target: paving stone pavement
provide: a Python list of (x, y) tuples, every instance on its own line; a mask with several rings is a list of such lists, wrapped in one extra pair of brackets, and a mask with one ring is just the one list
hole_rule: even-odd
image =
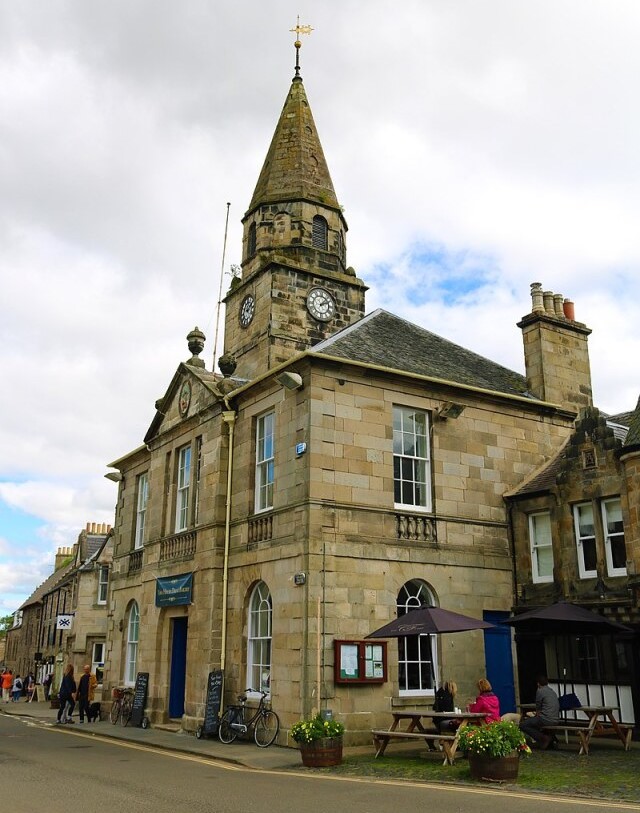
[[(84, 734), (93, 734), (146, 745), (155, 748), (189, 753), (256, 769), (268, 770), (296, 769), (301, 767), (299, 752), (295, 749), (273, 745), (267, 748), (259, 748), (252, 742), (237, 742), (227, 745), (221, 743), (216, 736), (198, 739), (194, 735), (153, 726), (143, 730), (139, 727), (113, 725), (108, 719), (93, 723), (79, 724), (77, 709), (74, 715), (75, 724), (68, 727)], [(26, 718), (45, 726), (56, 726), (57, 710), (51, 709), (49, 703), (20, 701), (5, 703), (0, 701), (0, 713)]]

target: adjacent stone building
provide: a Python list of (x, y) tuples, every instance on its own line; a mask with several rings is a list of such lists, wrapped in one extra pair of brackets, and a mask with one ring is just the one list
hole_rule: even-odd
[(518, 612), (547, 605), (559, 600), (571, 601), (631, 627), (634, 633), (592, 634), (585, 630), (578, 634), (567, 631), (553, 635), (543, 629), (519, 631), (516, 637), (520, 686), (524, 700), (532, 699), (535, 675), (546, 672), (560, 691), (576, 692), (584, 705), (613, 705), (626, 723), (635, 723), (640, 707), (640, 666), (638, 636), (640, 629), (640, 531), (638, 465), (640, 446), (640, 401), (635, 412), (607, 417), (591, 405), (582, 410), (570, 437), (556, 455), (506, 497), (513, 525), (515, 569), (515, 604)]
[(111, 525), (88, 523), (86, 527), (79, 535), (75, 545), (58, 549), (52, 575), (45, 580), (23, 604), (16, 614), (17, 622), (7, 635), (7, 665), (22, 675), (32, 671), (38, 684), (49, 673), (54, 673), (54, 688), (59, 685), (65, 664), (72, 662), (77, 670), (87, 663), (92, 664), (92, 670), (101, 681), (106, 643), (108, 582), (112, 555)]
[(346, 724), (351, 742), (368, 741), (370, 728), (386, 723), (390, 707), (431, 702), (436, 684), (446, 677), (458, 680), (463, 697), (473, 694), (478, 676), (489, 674), (507, 710), (515, 701), (511, 635), (507, 628), (489, 640), (480, 631), (438, 638), (410, 636), (387, 644), (365, 640), (369, 632), (424, 601), (491, 621), (509, 617), (513, 601), (514, 577), (509, 517), (504, 498), (545, 461), (552, 460), (570, 436), (578, 410), (592, 403), (586, 329), (558, 296), (545, 297), (535, 283), (531, 312), (521, 320), (527, 376), (522, 376), (385, 311), (365, 314), (365, 286), (346, 262), (346, 222), (335, 193), (302, 81), (297, 70), (244, 221), (242, 273), (226, 296), (225, 351), (216, 374), (200, 359), (205, 337), (196, 327), (188, 336), (191, 358), (179, 364), (140, 447), (110, 464), (119, 483), (109, 609), (105, 687), (134, 683), (137, 672), (149, 673), (147, 712), (153, 723), (171, 721), (191, 731), (202, 721), (208, 672), (223, 669), (227, 702), (247, 687), (267, 692), (284, 725), (279, 742), (286, 743), (289, 724), (316, 709), (329, 709)]

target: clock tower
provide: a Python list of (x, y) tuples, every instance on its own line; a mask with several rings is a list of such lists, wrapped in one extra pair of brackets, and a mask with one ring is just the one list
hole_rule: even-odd
[(364, 316), (366, 286), (346, 264), (346, 222), (336, 196), (299, 70), (300, 41), (296, 41), (296, 71), (248, 209), (243, 219), (243, 244), (241, 276), (234, 279), (225, 299), (225, 353), (233, 356), (237, 363), (235, 376), (251, 379), (278, 365)]

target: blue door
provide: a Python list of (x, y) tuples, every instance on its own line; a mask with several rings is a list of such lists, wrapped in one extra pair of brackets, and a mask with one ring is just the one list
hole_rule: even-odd
[(186, 671), (187, 631), (187, 618), (174, 618), (172, 622), (172, 639), (170, 685), (169, 694), (169, 718), (175, 718), (183, 717), (184, 712), (185, 683)]
[(514, 676), (511, 641), (511, 628), (500, 623), (510, 617), (510, 613), (501, 611), (483, 611), (483, 619), (488, 622), (497, 625), (493, 628), (484, 630), (485, 658), (485, 663), (487, 678), (491, 684), (494, 692), (499, 699), (501, 713), (516, 711), (515, 700)]

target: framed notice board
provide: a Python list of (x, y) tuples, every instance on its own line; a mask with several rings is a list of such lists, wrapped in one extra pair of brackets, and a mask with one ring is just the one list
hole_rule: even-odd
[(352, 683), (382, 683), (387, 681), (387, 641), (357, 640), (334, 640), (334, 682), (339, 684)]

